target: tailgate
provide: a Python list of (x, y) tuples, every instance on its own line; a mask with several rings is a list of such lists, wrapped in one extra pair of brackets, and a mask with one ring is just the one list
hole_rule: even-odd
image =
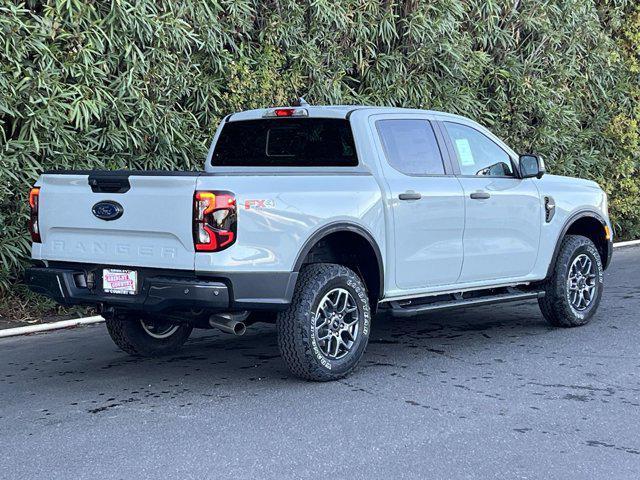
[[(41, 187), (39, 217), (42, 243), (33, 245), (33, 258), (40, 259), (110, 265), (134, 266), (194, 270), (194, 251), (192, 234), (193, 196), (198, 173), (174, 172), (79, 172), (81, 173), (44, 174), (37, 183)], [(119, 205), (123, 211), (118, 215)]]

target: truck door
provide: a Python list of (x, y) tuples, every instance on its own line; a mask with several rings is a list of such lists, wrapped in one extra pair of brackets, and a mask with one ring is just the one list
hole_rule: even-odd
[(462, 187), (452, 171), (447, 156), (443, 155), (444, 145), (442, 136), (425, 115), (387, 114), (371, 116), (371, 124), (381, 158), (381, 165), (388, 188), (386, 202), (392, 214), (393, 234), (390, 242), (388, 258), (394, 258), (393, 266), (396, 286), (401, 290), (419, 290), (434, 286), (454, 284), (461, 273), (463, 255), (464, 203)]
[(446, 120), (443, 124), (457, 162), (457, 172), (463, 188), (466, 214), (464, 237), (464, 263), (459, 283), (504, 280), (526, 276), (532, 271), (537, 258), (542, 220), (541, 204), (538, 190), (533, 179), (520, 179), (516, 177), (511, 155), (491, 138), (472, 126)]

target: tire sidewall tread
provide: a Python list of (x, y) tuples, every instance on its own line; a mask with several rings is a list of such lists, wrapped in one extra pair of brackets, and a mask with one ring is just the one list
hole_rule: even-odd
[[(604, 290), (603, 267), (601, 258), (593, 242), (586, 237), (578, 235), (567, 235), (562, 242), (552, 275), (544, 284), (545, 296), (538, 301), (543, 314), (551, 325), (561, 327), (571, 327), (582, 326), (589, 322), (597, 310)], [(570, 303), (566, 286), (568, 271), (575, 258), (581, 254), (587, 254), (596, 265), (596, 275), (597, 289), (596, 296), (588, 308), (583, 311), (578, 311), (573, 308)]]
[[(312, 264), (304, 267), (301, 271), (291, 305), (287, 310), (279, 313), (277, 318), (278, 342), (282, 357), (292, 373), (300, 378), (317, 381), (328, 381), (344, 377), (356, 368), (367, 346), (371, 321), (371, 311), (366, 287), (358, 275), (352, 270), (344, 266), (335, 264)], [(347, 289), (356, 301), (361, 316), (359, 333), (352, 351), (342, 359), (330, 360), (323, 356), (315, 339), (315, 331), (312, 327), (315, 312), (319, 303), (327, 292), (337, 287)]]
[(186, 342), (192, 331), (192, 326), (183, 323), (173, 334), (166, 338), (155, 338), (147, 334), (142, 327), (139, 316), (119, 315), (112, 318), (105, 319), (107, 329), (114, 343), (122, 350), (131, 355), (137, 356), (156, 357), (174, 353)]

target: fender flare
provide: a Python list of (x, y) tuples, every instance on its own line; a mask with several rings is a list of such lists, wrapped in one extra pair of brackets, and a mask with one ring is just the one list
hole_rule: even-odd
[[(548, 268), (547, 273), (545, 278), (549, 278), (552, 274), (560, 249), (562, 242), (567, 232), (574, 223), (580, 219), (588, 217), (596, 219), (601, 223), (603, 227), (608, 225), (603, 216), (595, 210), (588, 209), (586, 210), (581, 210), (572, 214), (565, 222), (563, 227), (556, 241), (556, 245)], [(604, 262), (604, 268), (606, 269), (608, 265), (608, 260)], [(612, 248), (610, 245), (609, 249), (611, 252)], [(610, 254), (608, 256), (610, 259)]]
[(321, 240), (331, 234), (339, 232), (349, 232), (358, 234), (368, 242), (374, 252), (378, 266), (379, 282), (379, 300), (384, 296), (384, 265), (379, 247), (373, 235), (363, 227), (354, 223), (346, 222), (335, 222), (324, 226), (317, 230), (308, 238), (299, 252), (294, 263), (293, 272), (299, 272), (307, 255), (316, 244)]

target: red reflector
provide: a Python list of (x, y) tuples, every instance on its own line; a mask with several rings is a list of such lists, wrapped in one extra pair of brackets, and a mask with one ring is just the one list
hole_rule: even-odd
[(295, 112), (295, 109), (290, 108), (286, 108), (284, 109), (275, 109), (274, 113), (276, 117), (286, 117), (293, 116)]

